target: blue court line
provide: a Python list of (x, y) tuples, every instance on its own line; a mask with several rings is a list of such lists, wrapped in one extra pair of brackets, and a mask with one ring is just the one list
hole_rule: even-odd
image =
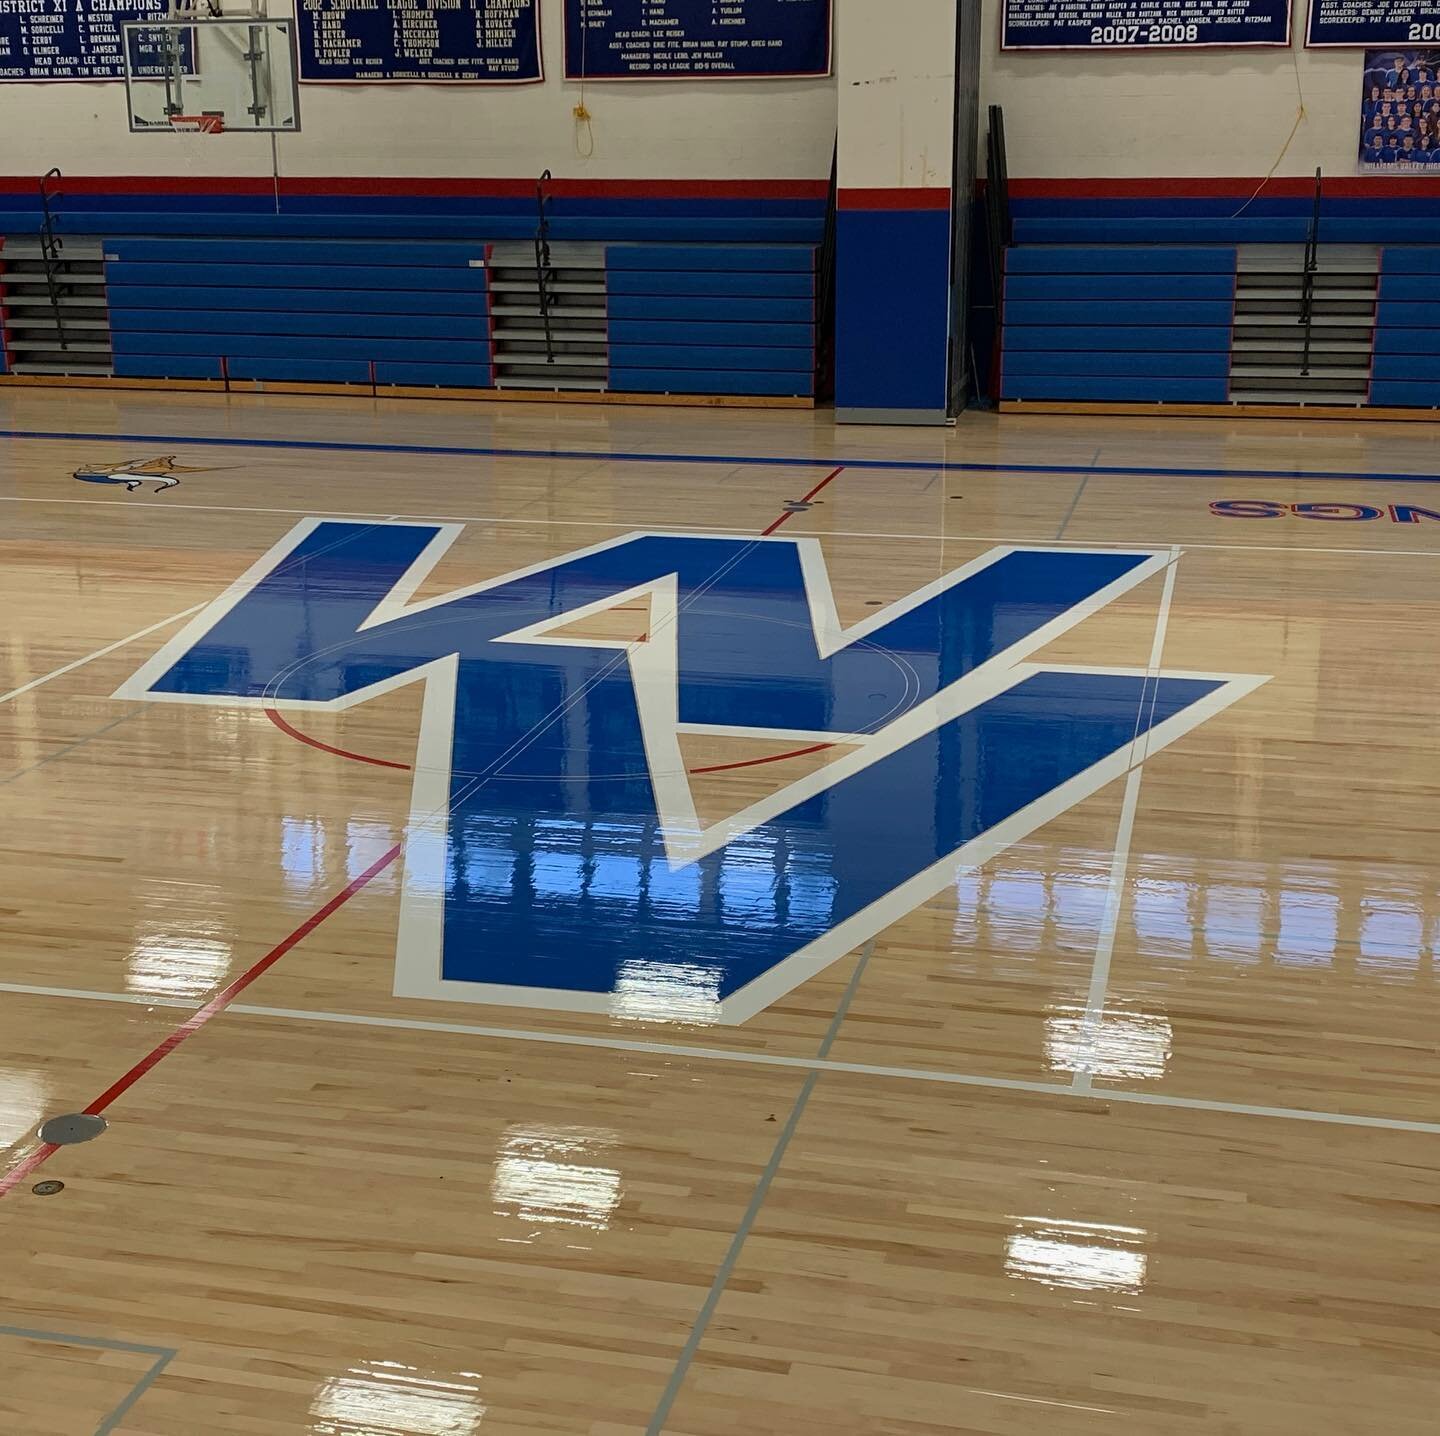
[(495, 458), (810, 468), (838, 466), (849, 469), (963, 473), (1028, 474), (1310, 481), (1440, 483), (1440, 475), (1351, 471), (1329, 471), (1159, 467), (1132, 465), (1108, 466), (1061, 464), (970, 463), (948, 460), (846, 459), (835, 456), (812, 457), (630, 452), (622, 451), (507, 448), (197, 435), (36, 431), (0, 429), (0, 439), (121, 443), (419, 455), (440, 457)]

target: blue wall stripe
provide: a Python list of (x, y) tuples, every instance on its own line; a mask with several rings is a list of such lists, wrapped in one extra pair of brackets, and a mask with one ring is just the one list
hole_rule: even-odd
[(1003, 394), (1006, 399), (1123, 401), (1130, 400), (1187, 402), (1224, 402), (1227, 398), (1227, 379), (1171, 378), (1054, 375), (1040, 376), (1006, 376)]
[(1007, 301), (1005, 308), (1006, 325), (1044, 326), (1058, 330), (1068, 326), (1119, 325), (1150, 326), (1230, 326), (1233, 301), (1228, 297), (1221, 301), (1140, 300), (1133, 302), (1115, 300), (1093, 301)]
[(661, 344), (682, 343), (715, 345), (803, 347), (813, 350), (815, 339), (815, 325), (807, 323), (770, 323), (753, 321), (738, 323), (620, 319), (612, 315), (607, 326), (610, 344)]
[(1224, 326), (1196, 327), (1050, 326), (1024, 325), (1006, 329), (1005, 340), (1007, 352), (1021, 350), (1080, 350), (1110, 352), (1133, 351), (1230, 350), (1231, 330), (1228, 324)]
[(483, 315), (379, 315), (360, 313), (310, 313), (277, 309), (246, 311), (200, 311), (112, 307), (110, 314), (112, 332), (117, 335), (135, 333), (209, 336), (222, 344), (226, 335), (297, 335), (387, 338), (412, 338), (489, 340), (488, 322)]
[(813, 349), (768, 347), (751, 348), (698, 345), (643, 345), (617, 344), (612, 340), (608, 348), (612, 374), (624, 370), (763, 370), (810, 374), (816, 366)]
[(712, 393), (809, 396), (813, 393), (813, 377), (809, 374), (750, 371), (646, 369), (622, 368), (611, 364), (610, 386), (613, 390), (646, 393)]
[[(750, 270), (765, 272), (812, 272), (815, 265), (815, 250), (807, 246), (753, 245), (742, 251), (725, 246), (647, 244), (643, 247), (613, 243), (606, 246), (605, 265), (609, 271), (720, 270), (735, 272)], [(720, 240), (723, 236), (717, 234), (709, 237)]]
[(1440, 381), (1422, 382), (1406, 382), (1386, 381), (1377, 379), (1371, 385), (1370, 404), (1378, 406), (1387, 405), (1433, 407), (1440, 406)]
[(1058, 245), (1053, 247), (1014, 247), (1006, 253), (1007, 274), (1080, 273), (1220, 273), (1234, 275), (1237, 255), (1233, 248), (1215, 246), (1207, 248), (1115, 246), (1096, 248)]
[[(374, 314), (458, 315), (483, 316), (488, 310), (487, 298), (483, 292), (416, 292), (373, 290), (351, 291), (342, 290), (211, 288), (202, 287), (169, 289), (153, 286), (110, 285), (106, 291), (113, 311), (148, 312), (152, 315), (166, 311), (195, 311), (214, 315), (247, 311)], [(226, 327), (237, 322), (233, 317), (217, 327)]]
[(1038, 274), (1011, 274), (1006, 278), (1005, 293), (1007, 301), (1133, 301), (1160, 302), (1180, 300), (1219, 300), (1231, 304), (1236, 281), (1232, 272), (1177, 274), (1172, 273)]
[(223, 356), (232, 361), (243, 358), (287, 358), (322, 360), (408, 360), (438, 362), (490, 362), (491, 355), (489, 343), (449, 339), (443, 341), (370, 338), (308, 337), (289, 335), (195, 335), (121, 331), (112, 335), (115, 355), (200, 355)]
[(814, 301), (809, 299), (714, 297), (693, 296), (683, 297), (611, 295), (608, 300), (608, 311), (611, 319), (651, 319), (732, 321), (743, 320), (812, 323), (815, 317)]
[[(403, 262), (404, 245), (397, 245), (393, 265), (285, 265), (228, 263), (108, 262), (105, 273), (110, 284), (165, 287), (190, 286), (255, 288), (320, 288), (351, 289), (378, 288), (402, 292), (445, 291), (469, 292), (487, 289), (487, 269), (457, 266), (423, 267)], [(481, 246), (475, 246), (474, 255), (483, 257)], [(327, 248), (317, 244), (316, 251)]]
[(1227, 378), (1231, 358), (1226, 350), (1175, 352), (1131, 352), (1020, 350), (1007, 352), (1003, 364), (1003, 372), (1007, 379), (1014, 376), (1074, 375)]
[(607, 291), (612, 294), (631, 295), (705, 295), (772, 296), (809, 298), (814, 295), (815, 277), (810, 271), (778, 272), (744, 270), (728, 271), (679, 270), (663, 272), (609, 269), (606, 275)]

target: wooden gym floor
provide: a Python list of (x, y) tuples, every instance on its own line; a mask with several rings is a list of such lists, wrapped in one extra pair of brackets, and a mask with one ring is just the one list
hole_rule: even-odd
[[(20, 391), (0, 393), (0, 1431), (7, 1436), (640, 1436), (1110, 1436), (1420, 1436), (1440, 1408), (1440, 1056), (1435, 954), (1440, 940), (1440, 427), (973, 415), (950, 431), (835, 430), (825, 415)], [(646, 905), (624, 887), (637, 859), (546, 847), (515, 797), (527, 876), (499, 889), (507, 920), (559, 922), (536, 987), (486, 987), (512, 952), (461, 953), (485, 970), (432, 996), (395, 996), (396, 973), (420, 951), (401, 902), (495, 903), (491, 848), (430, 870), (414, 797), (440, 760), (422, 741), (422, 685), (401, 685), (346, 708), (223, 695), (290, 620), (324, 619), (319, 580), (300, 579), (237, 646), (210, 605), (240, 576), (280, 564), (306, 519), (367, 547), (325, 600), (337, 604), (431, 522), (458, 525), (416, 603), (644, 531), (730, 536), (737, 554), (798, 552), (780, 540), (817, 539), (842, 627), (863, 622), (1006, 544), (1042, 551), (1041, 575), (1148, 554), (1119, 590), (1043, 632), (1025, 660), (1071, 683), (1140, 684), (1147, 697), (1103, 774), (1064, 786), (1066, 760), (1100, 722), (1089, 699), (1062, 699), (1044, 752), (1024, 714), (914, 781), (797, 832), (830, 848), (773, 848), (753, 889), (671, 901), (678, 946), (642, 951), (605, 992), (576, 975), (606, 934), (574, 913), (613, 911), (618, 939), (643, 948), (671, 871), (650, 861)], [(890, 730), (820, 737), (690, 724), (677, 751), (702, 826), (851, 771)], [(820, 926), (909, 839), (990, 802), (1015, 772), (1041, 775), (1036, 797), (990, 847), (969, 845), (817, 939), (801, 979), (740, 981), (731, 957), (808, 913)], [(670, 695), (641, 653), (664, 648), (656, 588), (578, 617), (566, 652), (630, 653), (637, 690)], [(749, 622), (729, 653), (790, 701), (784, 642)], [(534, 761), (597, 757), (598, 702)], [(41, 1123), (89, 1109), (109, 1128), (85, 1144), (42, 1144)], [(150, 659), (195, 647), (190, 701), (171, 701)], [(575, 820), (603, 781), (575, 785)]]

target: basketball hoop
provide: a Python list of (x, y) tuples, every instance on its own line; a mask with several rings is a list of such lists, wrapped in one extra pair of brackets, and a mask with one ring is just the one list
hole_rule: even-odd
[(224, 129), (224, 116), (219, 114), (202, 114), (198, 115), (170, 115), (170, 127), (176, 132), (187, 133), (220, 134)]

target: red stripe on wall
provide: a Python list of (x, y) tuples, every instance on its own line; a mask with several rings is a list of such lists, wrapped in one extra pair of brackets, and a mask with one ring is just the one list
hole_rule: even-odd
[(844, 210), (948, 210), (950, 206), (950, 187), (901, 187), (897, 188), (845, 188), (838, 191), (837, 208)]
[[(824, 199), (828, 192), (828, 180), (555, 180), (547, 186), (553, 196), (581, 198), (732, 199)], [(513, 197), (534, 197), (535, 180), (530, 178), (496, 179), (346, 177), (280, 178), (281, 195)], [(62, 188), (66, 194), (274, 194), (274, 182), (270, 177), (191, 176), (65, 176)], [(0, 176), (0, 193), (35, 194), (36, 182), (33, 177)]]
[[(1259, 190), (1262, 196), (1278, 198), (1311, 197), (1314, 187), (1313, 177), (1276, 177), (1262, 184), (1261, 178), (1169, 178), (1165, 177), (1084, 179), (1010, 178), (1009, 187), (1012, 198), (1122, 199), (1127, 198), (1225, 198), (1248, 199)], [(1345, 176), (1325, 177), (1324, 194), (1332, 198), (1434, 198), (1440, 190), (1433, 177)]]

